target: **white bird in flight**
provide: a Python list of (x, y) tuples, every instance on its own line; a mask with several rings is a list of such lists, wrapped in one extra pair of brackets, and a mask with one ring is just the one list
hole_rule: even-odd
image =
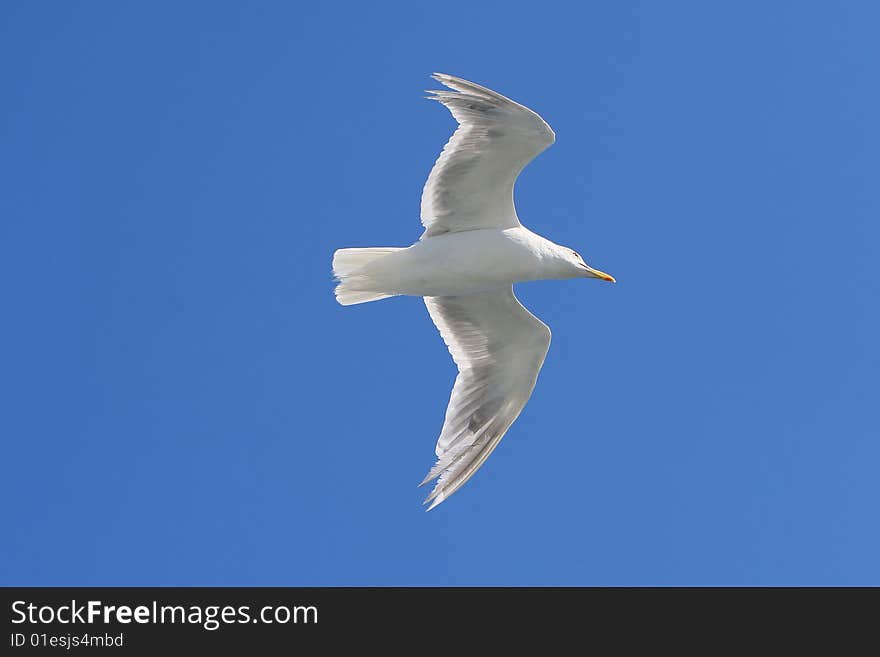
[(333, 254), (332, 269), (339, 283), (335, 289), (336, 301), (345, 306), (401, 295), (421, 296), (459, 370), (436, 447), (437, 461), (422, 483), (438, 480), (425, 502), (429, 510), (445, 500), (470, 479), (497, 446), (530, 397), (551, 342), (551, 329), (520, 304), (513, 291), (513, 283), (543, 279), (595, 278), (615, 283), (615, 278), (589, 266), (577, 252), (534, 233), (520, 223), (513, 201), (514, 182), (524, 167), (555, 141), (555, 133), (537, 113), (483, 86), (439, 72), (432, 77), (453, 91), (429, 91), (429, 97), (448, 108), (459, 125), (429, 173), (421, 198), (421, 221), (425, 229), (419, 241), (406, 248), (384, 247), (339, 249)]

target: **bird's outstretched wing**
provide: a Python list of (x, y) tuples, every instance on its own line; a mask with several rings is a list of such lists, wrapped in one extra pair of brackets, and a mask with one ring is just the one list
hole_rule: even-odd
[(437, 73), (431, 76), (454, 91), (430, 91), (428, 98), (439, 101), (448, 108), (459, 125), (436, 162), (423, 189), (421, 204), (421, 221), (425, 228), (422, 238), (453, 232), (487, 228), (512, 228), (520, 225), (513, 202), (513, 189), (516, 178), (528, 163), (555, 141), (555, 134), (539, 115), (527, 108), (489, 89), (456, 77)]
[(446, 413), (444, 425), (436, 447), (437, 462), (422, 483), (439, 478), (435, 487), (425, 501), (432, 508), (447, 498), (465, 483), (483, 463), (521, 412), (532, 392), (549, 347), (551, 336), (550, 329), (525, 308), (514, 295), (512, 286), (504, 289), (470, 295), (443, 297), (425, 297), (426, 306), (459, 369)]

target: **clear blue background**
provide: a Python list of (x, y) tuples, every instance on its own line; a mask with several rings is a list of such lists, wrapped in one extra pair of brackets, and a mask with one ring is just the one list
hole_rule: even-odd
[[(880, 219), (880, 8), (874, 2), (303, 3), (4, 2), (0, 15), (0, 176), (2, 527), (0, 580), (3, 584), (210, 585), (621, 585), (880, 584), (878, 396)], [(334, 303), (329, 264), (335, 247), (407, 244), (417, 239), (420, 187), (454, 124), (444, 108), (421, 99), (435, 69), (474, 79), (538, 110), (557, 132), (557, 144), (526, 169), (516, 191), (522, 221), (618, 277), (616, 287), (593, 280), (518, 285), (519, 297), (554, 330), (553, 344), (531, 402), (481, 472), (450, 500), (426, 515), (417, 484), (429, 467), (455, 370), (419, 299), (399, 298), (347, 309)]]

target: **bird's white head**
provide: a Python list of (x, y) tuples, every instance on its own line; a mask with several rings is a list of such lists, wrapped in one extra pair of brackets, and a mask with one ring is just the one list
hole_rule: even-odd
[(610, 282), (616, 282), (614, 277), (606, 273), (592, 267), (587, 264), (579, 253), (567, 247), (559, 246), (555, 255), (556, 264), (560, 271), (560, 278), (595, 278)]

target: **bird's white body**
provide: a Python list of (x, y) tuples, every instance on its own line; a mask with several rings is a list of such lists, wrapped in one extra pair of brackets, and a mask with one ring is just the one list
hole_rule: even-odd
[(333, 272), (339, 282), (334, 293), (340, 305), (353, 305), (398, 295), (420, 296), (459, 369), (436, 448), (437, 462), (423, 482), (438, 480), (427, 500), (433, 508), (461, 487), (487, 459), (528, 401), (550, 344), (550, 329), (521, 305), (513, 293), (513, 283), (542, 279), (595, 278), (613, 281), (612, 277), (588, 266), (577, 253), (528, 230), (520, 223), (513, 202), (513, 186), (522, 168), (555, 141), (555, 134), (537, 113), (489, 89), (452, 76), (437, 74), (433, 77), (454, 91), (434, 91), (431, 97), (449, 108), (459, 125), (433, 167), (422, 193), (421, 217), (425, 230), (420, 240), (408, 248), (386, 247), (338, 249), (333, 256)]
[(555, 278), (572, 278), (581, 274), (556, 256), (563, 248), (521, 226), (507, 229), (487, 229), (450, 233), (424, 239), (407, 248), (394, 251), (365, 265), (361, 271), (362, 279), (349, 283), (352, 290), (379, 290), (389, 295), (409, 295), (426, 297), (466, 295), (506, 287), (516, 282)]

